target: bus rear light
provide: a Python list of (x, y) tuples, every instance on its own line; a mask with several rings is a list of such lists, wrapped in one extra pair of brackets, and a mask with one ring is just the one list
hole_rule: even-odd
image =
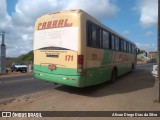
[(78, 62), (77, 60), (78, 64), (78, 72), (83, 72), (83, 63), (84, 55), (78, 55)]
[(81, 55), (78, 55), (78, 65), (83, 65), (83, 57), (85, 56)]
[(69, 78), (66, 78), (66, 80), (69, 80)]
[(70, 80), (70, 78), (61, 78), (65, 80)]

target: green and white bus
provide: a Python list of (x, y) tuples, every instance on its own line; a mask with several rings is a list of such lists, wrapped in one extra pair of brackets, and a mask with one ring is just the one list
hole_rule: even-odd
[(136, 66), (136, 45), (132, 42), (102, 24), (96, 19), (85, 12), (81, 10), (67, 10), (45, 15), (38, 18), (35, 24), (34, 43), (34, 77), (38, 79), (66, 85), (70, 86), (79, 87), (83, 87), (90, 86), (106, 82), (107, 81), (114, 81), (117, 77), (126, 73), (133, 70)]

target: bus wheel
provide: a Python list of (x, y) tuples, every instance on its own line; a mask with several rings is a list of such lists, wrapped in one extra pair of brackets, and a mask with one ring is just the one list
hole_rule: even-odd
[(131, 70), (132, 72), (135, 68), (133, 63), (132, 66)]
[(118, 69), (114, 68), (111, 75), (111, 79), (110, 82), (113, 83), (116, 81), (117, 77), (117, 70)]

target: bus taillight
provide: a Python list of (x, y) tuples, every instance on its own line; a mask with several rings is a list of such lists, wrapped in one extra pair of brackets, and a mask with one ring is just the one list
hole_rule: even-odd
[(78, 72), (82, 72), (83, 70), (83, 60), (84, 56), (82, 55), (78, 55), (78, 62), (77, 60), (78, 64)]

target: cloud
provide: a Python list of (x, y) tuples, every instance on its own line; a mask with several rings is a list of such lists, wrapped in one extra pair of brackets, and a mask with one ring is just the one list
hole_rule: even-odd
[(138, 9), (140, 13), (140, 22), (143, 28), (149, 28), (157, 25), (158, 15), (158, 0), (137, 0), (138, 2)]
[(66, 8), (69, 9), (67, 8), (71, 9), (75, 9), (76, 8), (84, 10), (94, 16), (99, 19), (103, 19), (111, 17), (114, 17), (119, 10), (119, 8), (109, 0), (70, 0), (73, 1), (69, 4), (68, 5)]
[(148, 44), (140, 43), (136, 43), (137, 47), (142, 50), (144, 50), (148, 52), (155, 51), (157, 51), (157, 45), (155, 44)]
[(150, 31), (146, 32), (145, 36), (147, 37), (151, 37), (154, 36), (154, 33)]
[(7, 27), (11, 27), (11, 17), (7, 14), (7, 10), (6, 7), (7, 9), (6, 1), (5, 0), (1, 0), (0, 3), (0, 32), (3, 31), (8, 30)]
[(59, 4), (58, 0), (35, 0), (28, 2), (28, 0), (18, 0), (20, 1), (16, 4), (15, 11), (17, 12), (13, 13), (12, 20), (13, 18), (13, 22), (15, 25), (22, 26), (27, 26), (31, 25), (33, 26), (35, 21), (36, 21), (37, 18), (44, 14), (45, 14), (57, 11), (58, 10), (62, 9), (62, 6), (59, 6)]
[(118, 11), (119, 10), (117, 6), (110, 2), (112, 1), (108, 0), (86, 0), (88, 1), (84, 0), (35, 0), (28, 2), (28, 0), (19, 0), (19, 1), (16, 6), (15, 11), (17, 12), (15, 12), (12, 17), (14, 25), (19, 25), (24, 26), (33, 25), (34, 22), (37, 18), (38, 17), (44, 14), (46, 14), (61, 10), (68, 9), (81, 9), (89, 13), (99, 19), (104, 19), (110, 17), (114, 17)]
[(6, 41), (5, 39), (7, 50), (7, 56), (14, 57), (16, 57), (22, 54), (29, 52), (33, 47), (33, 42), (34, 24), (37, 18), (42, 15), (55, 12), (60, 10), (71, 9), (81, 9), (87, 12), (97, 18), (102, 20), (103, 19), (109, 18), (113, 17), (118, 13), (119, 9), (115, 4), (113, 1), (109, 0), (30, 0), (32, 1), (24, 0), (18, 0), (16, 5), (15, 8), (15, 12), (10, 16), (8, 15), (7, 10), (6, 0), (0, 0), (0, 32), (5, 30), (6, 34)]

